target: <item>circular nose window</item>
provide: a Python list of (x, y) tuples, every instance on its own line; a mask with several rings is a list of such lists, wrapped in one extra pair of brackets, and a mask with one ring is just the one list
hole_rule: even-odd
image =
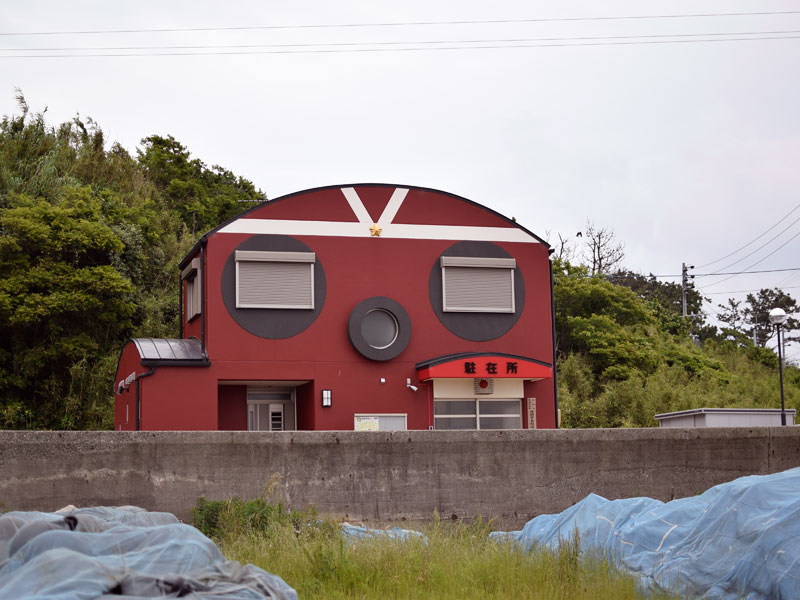
[(377, 349), (381, 349), (388, 348), (396, 340), (398, 333), (398, 326), (397, 321), (393, 315), (387, 311), (382, 309), (376, 309), (370, 311), (366, 314), (361, 322), (361, 332), (364, 339), (370, 347)]
[(411, 328), (410, 318), (404, 308), (395, 300), (385, 297), (373, 297), (362, 301), (351, 312), (348, 321), (348, 335), (353, 346), (361, 355), (372, 360), (383, 361), (393, 359), (403, 352), (410, 342)]

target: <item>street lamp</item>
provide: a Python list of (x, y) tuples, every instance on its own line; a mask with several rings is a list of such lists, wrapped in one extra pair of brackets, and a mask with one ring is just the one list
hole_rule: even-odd
[(769, 321), (776, 326), (778, 347), (779, 369), (780, 384), (781, 404), (781, 425), (786, 426), (784, 402), (784, 393), (782, 371), (782, 364), (783, 360), (782, 355), (782, 346), (781, 325), (787, 320), (787, 313), (781, 308), (773, 308), (769, 314)]

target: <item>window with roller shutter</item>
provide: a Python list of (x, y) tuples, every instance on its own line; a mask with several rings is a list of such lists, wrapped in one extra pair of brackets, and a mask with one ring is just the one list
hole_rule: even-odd
[(443, 311), (448, 312), (474, 312), (515, 313), (514, 297), (514, 272), (517, 262), (512, 258), (486, 258), (441, 256), (443, 295)]
[(307, 309), (314, 309), (314, 265), (316, 258), (313, 252), (241, 251), (235, 251), (236, 269), (236, 308)]
[(200, 277), (200, 258), (194, 258), (181, 273), (181, 278), (185, 282), (184, 297), (184, 317), (187, 322), (201, 313), (201, 297), (202, 291)]

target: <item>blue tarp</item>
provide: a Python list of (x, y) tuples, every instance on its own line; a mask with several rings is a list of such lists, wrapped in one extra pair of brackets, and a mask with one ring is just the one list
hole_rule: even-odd
[(730, 600), (767, 598), (800, 599), (800, 468), (771, 475), (745, 477), (712, 488), (700, 495), (664, 503), (650, 498), (635, 498), (609, 501), (593, 493), (560, 514), (538, 516), (528, 522), (521, 531), (492, 533), (497, 539), (509, 539), (527, 548), (540, 545), (556, 548), (560, 542), (577, 534), (583, 551), (597, 551), (614, 558), (620, 567), (641, 577), (644, 586), (710, 598)]
[(383, 538), (387, 539), (404, 541), (414, 539), (427, 543), (427, 537), (423, 534), (413, 530), (403, 529), (398, 527), (387, 529), (375, 529), (352, 525), (346, 522), (341, 524), (342, 536), (347, 540), (353, 542), (366, 539), (379, 539)]
[(0, 515), (0, 598), (20, 600), (71, 600), (163, 598), (187, 598), (225, 600), (297, 600), (297, 593), (279, 577), (254, 566), (226, 560), (214, 543), (193, 527), (182, 524), (171, 514), (148, 512), (135, 507), (74, 509), (65, 513), (13, 512)]

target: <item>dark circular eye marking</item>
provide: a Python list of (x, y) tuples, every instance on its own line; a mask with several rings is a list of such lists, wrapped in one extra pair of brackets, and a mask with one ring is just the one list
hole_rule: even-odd
[(314, 264), (314, 309), (236, 308), (236, 271), (235, 250), (262, 251), (313, 252), (311, 248), (299, 240), (289, 236), (271, 235), (256, 235), (244, 241), (231, 252), (223, 268), (221, 288), (224, 303), (229, 314), (242, 328), (256, 336), (269, 339), (283, 339), (295, 336), (309, 327), (317, 318), (322, 310), (326, 296), (326, 279), (323, 266), (318, 255)]
[(524, 308), (525, 298), (525, 283), (519, 267), (514, 269), (514, 295), (515, 313), (461, 312), (444, 312), (443, 307), (441, 256), (500, 258), (514, 258), (500, 246), (491, 242), (479, 241), (462, 241), (454, 244), (446, 249), (435, 261), (432, 267), (429, 279), (429, 297), (432, 309), (443, 326), (458, 337), (471, 341), (486, 341), (498, 338), (508, 332), (518, 321)]

